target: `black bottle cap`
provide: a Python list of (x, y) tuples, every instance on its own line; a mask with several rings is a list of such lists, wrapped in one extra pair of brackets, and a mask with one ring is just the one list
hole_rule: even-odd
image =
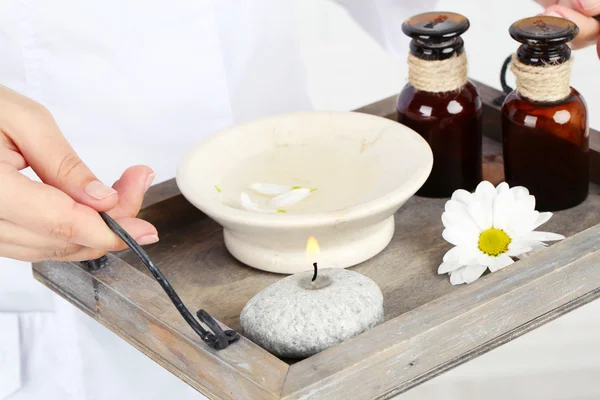
[(425, 41), (431, 41), (440, 42), (460, 36), (469, 29), (470, 24), (468, 19), (464, 16), (460, 14), (449, 12), (429, 12), (414, 16), (407, 20), (402, 25), (402, 31), (408, 36), (414, 39)]
[(519, 20), (511, 25), (509, 32), (512, 38), (521, 43), (533, 46), (557, 46), (568, 43), (577, 36), (579, 29), (576, 24), (566, 19), (556, 17), (544, 16), (538, 16)]

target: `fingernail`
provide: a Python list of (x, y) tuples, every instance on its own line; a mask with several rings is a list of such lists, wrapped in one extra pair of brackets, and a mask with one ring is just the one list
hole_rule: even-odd
[(147, 191), (153, 182), (155, 178), (156, 174), (154, 173), (150, 173), (152, 174), (149, 174), (146, 180), (145, 187), (145, 191)]
[(546, 13), (543, 15), (553, 17), (564, 18), (563, 16), (554, 11), (551, 11)]
[(115, 190), (105, 185), (101, 181), (95, 180), (88, 183), (85, 187), (85, 192), (90, 196), (98, 200), (101, 200), (110, 196), (117, 193)]
[(159, 241), (159, 237), (156, 235), (147, 235), (137, 239), (137, 243), (141, 245), (146, 245), (155, 243)]

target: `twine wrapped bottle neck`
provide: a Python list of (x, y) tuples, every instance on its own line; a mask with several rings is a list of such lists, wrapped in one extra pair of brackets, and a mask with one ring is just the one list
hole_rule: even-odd
[(408, 77), (410, 84), (418, 90), (435, 93), (456, 91), (461, 89), (467, 82), (467, 57), (465, 51), (459, 53), (455, 53), (452, 57), (445, 59), (432, 61), (422, 59), (410, 53), (408, 57), (409, 77)]
[(512, 56), (511, 65), (511, 71), (516, 75), (517, 91), (524, 97), (537, 102), (555, 102), (563, 100), (571, 94), (570, 82), (572, 63), (572, 58), (559, 62), (544, 63), (536, 65), (524, 64), (516, 54)]

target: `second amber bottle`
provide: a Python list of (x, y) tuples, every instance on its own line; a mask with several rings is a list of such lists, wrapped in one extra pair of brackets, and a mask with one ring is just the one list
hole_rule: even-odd
[(433, 152), (434, 162), (432, 171), (427, 181), (416, 194), (427, 197), (450, 197), (455, 189), (473, 191), (482, 179), (481, 162), (482, 153), (481, 130), (482, 102), (474, 85), (467, 80), (467, 66), (463, 40), (460, 36), (469, 28), (469, 20), (458, 13), (434, 12), (415, 16), (404, 22), (402, 26), (403, 32), (412, 38), (410, 45), (409, 66), (409, 81), (400, 94), (397, 101), (398, 121), (417, 132), (427, 140)]

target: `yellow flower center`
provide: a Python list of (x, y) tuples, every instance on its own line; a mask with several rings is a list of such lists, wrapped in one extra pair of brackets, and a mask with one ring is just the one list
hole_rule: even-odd
[(497, 256), (508, 251), (508, 247), (511, 242), (511, 238), (502, 230), (493, 228), (491, 228), (482, 232), (479, 237), (479, 241), (478, 246), (481, 251), (486, 254), (492, 256)]

